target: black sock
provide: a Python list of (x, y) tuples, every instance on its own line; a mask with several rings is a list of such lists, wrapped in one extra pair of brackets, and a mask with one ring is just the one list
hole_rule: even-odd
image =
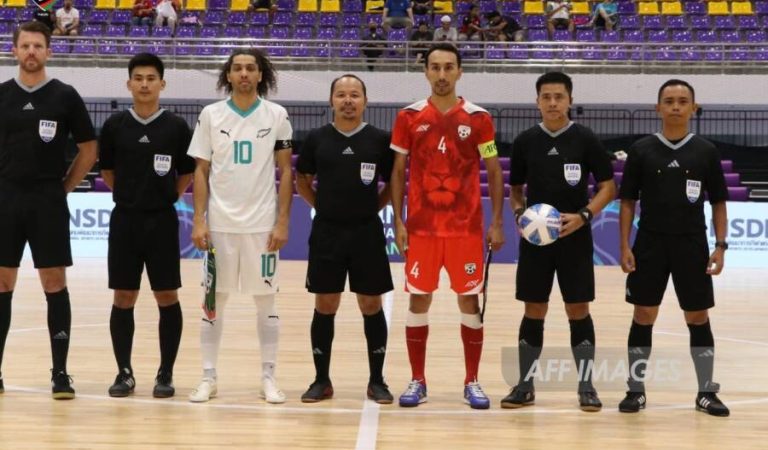
[(123, 309), (113, 305), (110, 317), (110, 331), (113, 349), (119, 372), (123, 372), (127, 368), (132, 374), (131, 357), (133, 340), (135, 327), (134, 318), (134, 307)]
[(573, 355), (580, 375), (579, 382), (579, 392), (593, 389), (592, 380), (592, 372), (594, 369), (595, 347), (595, 336), (594, 325), (590, 314), (584, 318), (579, 320), (569, 320), (570, 328), (570, 341)]
[(518, 386), (524, 390), (529, 390), (533, 389), (533, 378), (525, 379), (532, 369), (539, 358), (542, 350), (544, 333), (544, 319), (533, 319), (524, 316), (521, 322), (519, 332), (519, 361), (520, 377)]
[(386, 319), (382, 309), (376, 313), (371, 315), (363, 315), (364, 323), (364, 330), (367, 342), (370, 379), (369, 377), (369, 383), (383, 383), (383, 367), (385, 359), (388, 334)]
[(0, 369), (2, 365), (3, 356), (6, 340), (9, 331), (11, 319), (12, 305), (11, 301), (13, 293), (13, 291), (0, 293)]
[(688, 324), (690, 335), (690, 351), (693, 360), (699, 388), (699, 392), (710, 392), (713, 390), (711, 385), (713, 376), (714, 356), (714, 340), (709, 320), (704, 324), (700, 325)]
[(45, 293), (47, 304), (47, 320), (52, 353), (53, 373), (55, 374), (61, 371), (66, 371), (66, 366), (70, 341), (71, 325), (71, 309), (69, 295), (67, 288), (65, 288), (60, 291), (53, 293)]
[(158, 323), (161, 358), (160, 369), (167, 373), (172, 373), (178, 352), (183, 328), (183, 318), (180, 303), (178, 302), (168, 306), (159, 306), (159, 323)]
[(639, 324), (633, 320), (628, 339), (628, 361), (631, 373), (628, 382), (628, 387), (631, 392), (645, 392), (644, 381), (645, 373), (647, 366), (647, 362), (651, 354), (653, 325), (643, 325)]
[(334, 326), (335, 314), (322, 314), (315, 310), (311, 326), (311, 340), (314, 364), (316, 371), (316, 381), (326, 382), (330, 381), (329, 372), (330, 361), (331, 359), (332, 343), (334, 336)]

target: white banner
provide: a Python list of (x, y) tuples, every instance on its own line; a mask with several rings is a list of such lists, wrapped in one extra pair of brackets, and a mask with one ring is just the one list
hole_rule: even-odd
[[(730, 249), (726, 252), (725, 265), (726, 270), (730, 267), (768, 267), (768, 203), (742, 202), (727, 202), (728, 224), (727, 240)], [(711, 208), (707, 202), (705, 206), (705, 215), (708, 225), (708, 237), (710, 248), (714, 248), (715, 237), (711, 214)]]

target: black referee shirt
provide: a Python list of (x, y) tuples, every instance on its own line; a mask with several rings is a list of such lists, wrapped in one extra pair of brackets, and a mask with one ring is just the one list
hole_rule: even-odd
[(32, 88), (28, 88), (15, 79), (0, 84), (0, 178), (17, 183), (34, 184), (43, 181), (62, 181), (66, 172), (66, 153), (68, 137), (71, 133), (76, 143), (82, 143), (96, 139), (90, 117), (83, 101), (74, 88), (55, 79), (50, 79)]
[(113, 198), (116, 204), (125, 208), (140, 210), (157, 210), (170, 207), (177, 201), (177, 175), (190, 174), (195, 170), (195, 160), (186, 154), (191, 138), (190, 128), (184, 119), (168, 111), (161, 109), (151, 117), (144, 121), (132, 109), (111, 115), (104, 124), (99, 138), (100, 156), (100, 169), (114, 170), (114, 183)]
[(315, 209), (319, 218), (335, 221), (362, 221), (370, 219), (378, 214), (378, 183), (379, 179), (389, 183), (394, 157), (389, 147), (390, 141), (390, 134), (364, 123), (358, 129), (350, 133), (342, 133), (331, 124), (310, 131), (301, 149), (296, 168), (299, 173), (317, 175), (317, 193)]
[(659, 133), (639, 139), (630, 148), (625, 166), (619, 194), (620, 198), (641, 201), (641, 209), (639, 225), (641, 229), (660, 233), (675, 234), (683, 234), (694, 233), (706, 229), (703, 205), (706, 191), (712, 204), (728, 200), (728, 192), (722, 169), (719, 153), (714, 145), (703, 138), (690, 134), (676, 144), (671, 143)]
[(572, 122), (567, 126), (555, 133), (545, 129), (542, 123), (521, 133), (513, 142), (509, 182), (511, 186), (527, 184), (527, 204), (547, 203), (562, 212), (573, 213), (586, 206), (589, 201), (588, 187), (589, 183), (588, 176), (592, 174), (597, 183), (613, 179), (613, 169), (608, 154), (600, 141), (589, 128)]

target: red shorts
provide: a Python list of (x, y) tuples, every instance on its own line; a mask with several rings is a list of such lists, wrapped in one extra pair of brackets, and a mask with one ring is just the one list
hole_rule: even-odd
[(429, 294), (437, 289), (441, 267), (445, 267), (451, 280), (451, 289), (459, 295), (474, 295), (481, 292), (483, 283), (484, 260), (484, 241), (482, 235), (452, 238), (432, 237), (409, 235), (405, 266), (406, 278), (406, 291), (415, 294)]

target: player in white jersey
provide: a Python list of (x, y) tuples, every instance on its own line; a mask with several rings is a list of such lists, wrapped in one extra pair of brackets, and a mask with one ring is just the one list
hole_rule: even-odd
[[(199, 249), (215, 248), (215, 314), (206, 314), (201, 324), (201, 350), (203, 362), (203, 380), (190, 395), (191, 402), (205, 402), (217, 394), (216, 364), (222, 332), (224, 308), (230, 293), (242, 293), (253, 297), (258, 311), (258, 331), (262, 361), (262, 396), (268, 403), (284, 403), (285, 397), (276, 384), (274, 374), (279, 334), (279, 318), (275, 308), (274, 295), (277, 291), (278, 251), (287, 242), (290, 205), (292, 197), (291, 150), (292, 129), (285, 108), (263, 98), (276, 84), (275, 71), (271, 63), (261, 51), (252, 48), (236, 50), (222, 67), (217, 87), (232, 95), (229, 99), (206, 106), (200, 114), (188, 153), (197, 160), (194, 181), (194, 222), (192, 240)], [(279, 168), (279, 190), (275, 186), (274, 165)]]

